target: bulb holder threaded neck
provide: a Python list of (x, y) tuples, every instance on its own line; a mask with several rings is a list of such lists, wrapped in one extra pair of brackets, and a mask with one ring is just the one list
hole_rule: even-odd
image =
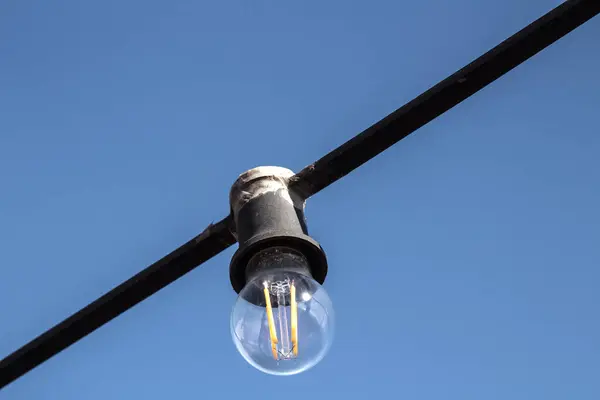
[(278, 167), (258, 167), (243, 173), (236, 181), (232, 187), (230, 194), (231, 211), (235, 222), (235, 234), (240, 245), (233, 257), (230, 266), (230, 278), (234, 290), (239, 293), (250, 279), (258, 272), (267, 268), (290, 268), (290, 262), (265, 262), (268, 258), (257, 264), (254, 256), (266, 250), (274, 248), (289, 249), (282, 251), (300, 254), (307, 263), (303, 273), (307, 273), (320, 284), (324, 282), (327, 271), (327, 262), (325, 254), (320, 245), (309, 236), (304, 215), (305, 200), (288, 188), (288, 180), (294, 175), (292, 171)]

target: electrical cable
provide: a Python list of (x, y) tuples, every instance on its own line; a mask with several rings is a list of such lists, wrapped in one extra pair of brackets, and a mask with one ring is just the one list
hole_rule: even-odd
[[(290, 178), (290, 188), (306, 198), (317, 193), (475, 93), (598, 14), (600, 10), (600, 0), (568, 0), (526, 27), (483, 55), (317, 161)], [(218, 223), (209, 225), (202, 233), (44, 333), (0, 361), (0, 389), (166, 286), (235, 243), (231, 217), (227, 217)]]

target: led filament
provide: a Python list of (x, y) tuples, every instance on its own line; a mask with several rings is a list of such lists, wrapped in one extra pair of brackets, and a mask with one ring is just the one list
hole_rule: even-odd
[[(271, 282), (263, 281), (263, 291), (265, 300), (269, 331), (269, 335), (273, 359), (278, 360), (282, 359), (285, 360), (294, 358), (298, 356), (298, 317), (296, 295), (296, 288), (293, 281), (287, 279), (284, 281)], [(277, 325), (275, 320), (271, 297), (274, 298), (277, 310)]]

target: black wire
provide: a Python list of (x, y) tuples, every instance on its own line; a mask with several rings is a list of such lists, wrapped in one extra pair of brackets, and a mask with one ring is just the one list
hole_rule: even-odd
[(341, 178), (472, 95), (587, 21), (600, 12), (600, 0), (572, 0), (563, 3), (449, 77), (445, 79), (383, 119), (312, 164), (306, 167), (292, 178), (292, 188), (307, 199)]
[[(600, 0), (569, 0), (531, 24), (470, 64), (436, 85), (382, 120), (292, 177), (291, 187), (308, 198), (342, 177), (481, 89), (599, 13), (600, 9)], [(237, 241), (231, 233), (231, 218), (227, 217), (216, 224), (211, 224), (204, 232), (46, 332), (0, 361), (0, 389), (143, 300), (232, 245)]]
[(209, 225), (205, 231), (169, 254), (110, 291), (95, 301), (8, 356), (0, 362), (0, 389), (116, 317), (235, 243), (236, 241), (230, 231), (231, 221), (228, 217), (217, 223)]

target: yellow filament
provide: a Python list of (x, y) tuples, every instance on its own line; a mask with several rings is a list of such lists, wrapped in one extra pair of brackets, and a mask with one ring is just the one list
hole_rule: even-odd
[(273, 312), (271, 304), (269, 290), (265, 285), (264, 293), (266, 304), (267, 313), (271, 344), (273, 356), (276, 361), (278, 359), (277, 352), (277, 345), (278, 341), (276, 333)]
[(294, 284), (292, 283), (290, 287), (290, 291), (291, 301), (290, 303), (291, 307), (291, 339), (293, 347), (293, 352), (294, 356), (298, 356), (298, 346), (297, 323), (297, 310), (296, 293), (296, 289)]

